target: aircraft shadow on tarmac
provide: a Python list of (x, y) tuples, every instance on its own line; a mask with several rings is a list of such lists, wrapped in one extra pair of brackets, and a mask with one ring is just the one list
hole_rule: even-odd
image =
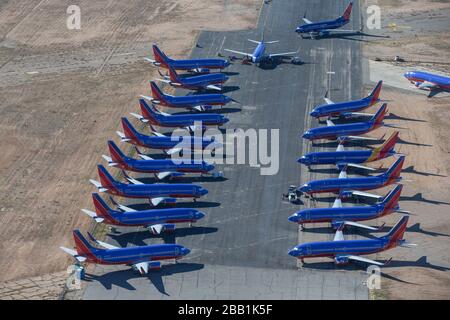
[(403, 201), (414, 201), (428, 203), (438, 205), (442, 204), (449, 205), (450, 205), (450, 202), (441, 201), (437, 200), (429, 199), (424, 198), (422, 193), (421, 192), (416, 194), (412, 196), (400, 196), (400, 200)]
[[(343, 34), (341, 33), (329, 33), (331, 34), (321, 36), (320, 39), (338, 39), (355, 41), (364, 42), (371, 42), (368, 40), (358, 38), (354, 38), (355, 36), (360, 37), (382, 38), (390, 38), (390, 36), (388, 35), (379, 35), (371, 34), (360, 31), (355, 31), (355, 32)], [(311, 37), (305, 36), (301, 36), (302, 39), (307, 40), (317, 40), (315, 39), (311, 39)]]
[(164, 265), (159, 271), (149, 271), (149, 273), (145, 275), (141, 275), (129, 269), (127, 270), (121, 270), (108, 273), (101, 275), (95, 275), (86, 273), (85, 280), (89, 282), (96, 281), (100, 282), (106, 290), (111, 290), (113, 285), (120, 287), (124, 289), (133, 291), (137, 289), (129, 283), (129, 280), (138, 279), (149, 279), (150, 281), (160, 293), (169, 296), (164, 286), (163, 277), (170, 276), (179, 273), (191, 272), (200, 270), (204, 268), (204, 264), (192, 263), (177, 263), (170, 265)]
[[(353, 260), (350, 264), (341, 266), (337, 266), (334, 262), (306, 262), (302, 265), (304, 269), (329, 270), (344, 270), (348, 271), (363, 270), (367, 270), (368, 265), (365, 263), (354, 261)], [(450, 268), (443, 266), (435, 265), (428, 262), (426, 256), (422, 256), (422, 257), (414, 261), (408, 261), (392, 260), (385, 266), (381, 269), (386, 271), (390, 268), (411, 267), (415, 267), (426, 268), (435, 270), (440, 271), (449, 271)], [(411, 284), (416, 284), (395, 277), (386, 273), (387, 272), (381, 272), (381, 276), (399, 282)], [(382, 260), (376, 260), (382, 262)]]
[[(187, 202), (181, 201), (168, 205), (161, 205), (157, 207), (156, 206), (157, 209), (172, 208), (209, 208), (221, 206), (219, 205), (222, 203), (210, 201), (197, 201)], [(141, 210), (154, 209), (155, 207), (151, 207), (149, 203), (134, 203), (132, 204), (124, 204), (127, 206), (136, 210)]]
[(422, 119), (410, 118), (399, 116), (394, 113), (390, 112), (390, 114), (386, 116), (385, 115), (385, 119), (392, 120), (402, 120), (406, 121), (423, 122), (427, 122), (427, 121)]
[(138, 246), (143, 246), (147, 245), (146, 240), (157, 238), (162, 238), (164, 241), (164, 243), (176, 243), (176, 238), (183, 237), (205, 234), (214, 233), (218, 231), (218, 228), (212, 227), (192, 226), (194, 227), (177, 227), (174, 231), (170, 232), (164, 232), (158, 235), (155, 235), (145, 229), (141, 229), (140, 231), (130, 232), (118, 233), (111, 232), (107, 234), (109, 238), (113, 239), (115, 241), (122, 247), (127, 247), (128, 244), (132, 244)]

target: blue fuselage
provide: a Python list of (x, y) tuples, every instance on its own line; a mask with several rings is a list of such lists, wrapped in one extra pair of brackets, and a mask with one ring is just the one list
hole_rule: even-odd
[(340, 151), (318, 152), (313, 152), (305, 155), (298, 159), (298, 162), (308, 166), (313, 165), (336, 165), (348, 163), (352, 163), (359, 164), (377, 160), (391, 156), (395, 153), (393, 152), (387, 152), (380, 153), (374, 157), (373, 155), (373, 151), (369, 150), (349, 150), (347, 151)]
[(425, 81), (436, 85), (442, 89), (450, 89), (450, 78), (448, 77), (442, 76), (420, 71), (409, 71), (411, 72), (406, 72), (404, 75), (408, 80), (419, 85)]
[(146, 115), (142, 115), (147, 118), (151, 124), (164, 127), (185, 127), (194, 126), (196, 122), (203, 126), (210, 126), (215, 125), (220, 126), (228, 122), (230, 120), (221, 114), (209, 113), (199, 113), (177, 114), (168, 116), (149, 111), (152, 112), (148, 114), (148, 119)]
[(190, 109), (198, 106), (209, 105), (224, 105), (232, 101), (231, 97), (221, 94), (197, 94), (199, 95), (174, 96), (164, 95), (163, 99), (159, 100), (160, 104), (163, 105), (176, 108), (186, 108)]
[(108, 188), (108, 193), (115, 195), (132, 198), (154, 198), (161, 197), (182, 198), (186, 197), (191, 198), (198, 198), (208, 193), (208, 191), (201, 186), (190, 184), (126, 184), (118, 182), (114, 182), (114, 187)]
[(369, 107), (373, 104), (371, 98), (365, 98), (359, 100), (337, 103), (320, 105), (314, 108), (310, 113), (311, 116), (316, 118), (330, 116), (338, 116), (344, 113), (358, 112), (363, 110)]
[(338, 18), (338, 19), (320, 22), (308, 24), (304, 24), (296, 28), (296, 32), (301, 33), (315, 33), (326, 32), (326, 30), (331, 29), (336, 29), (341, 27), (345, 25), (349, 22), (349, 20), (345, 20), (342, 18)]
[(179, 77), (179, 80), (182, 86), (187, 89), (192, 89), (196, 90), (199, 89), (203, 89), (209, 85), (222, 84), (228, 80), (228, 76), (224, 74), (220, 73), (216, 73), (212, 74), (209, 74), (193, 76), (185, 77)]
[(184, 208), (172, 208), (168, 209), (156, 209), (127, 212), (123, 212), (112, 210), (108, 210), (108, 217), (104, 219), (111, 224), (121, 226), (143, 226), (145, 227), (156, 224), (172, 223), (195, 222), (201, 219), (205, 216), (204, 213), (194, 209)]
[(334, 140), (340, 137), (343, 137), (351, 135), (359, 135), (364, 134), (373, 130), (380, 126), (382, 124), (375, 124), (372, 120), (367, 122), (362, 122), (346, 124), (329, 126), (319, 127), (310, 129), (305, 132), (302, 137), (309, 140), (326, 139)]
[(191, 163), (174, 163), (171, 159), (145, 160), (137, 160), (132, 158), (126, 157), (123, 162), (119, 163), (116, 165), (122, 169), (136, 172), (149, 173), (171, 172), (194, 173), (206, 173), (214, 170), (214, 165), (209, 164), (203, 161), (199, 163), (195, 163), (193, 160)]
[(87, 261), (103, 264), (127, 264), (129, 265), (143, 262), (164, 260), (167, 259), (178, 259), (189, 253), (189, 250), (180, 245), (174, 244), (154, 244), (156, 245), (142, 246), (137, 246), (124, 248), (110, 249), (92, 249), (92, 253), (95, 257), (89, 257)]
[(208, 58), (204, 59), (193, 59), (177, 60), (171, 59), (167, 62), (173, 69), (178, 70), (188, 70), (188, 71), (196, 69), (222, 69), (228, 67), (230, 64), (230, 62), (224, 59), (215, 59)]
[(289, 217), (289, 221), (295, 222), (299, 224), (310, 223), (331, 222), (354, 221), (361, 221), (374, 219), (379, 217), (388, 213), (385, 206), (381, 204), (369, 206), (356, 206), (329, 208), (312, 208), (299, 211)]
[(297, 258), (330, 257), (333, 258), (340, 255), (364, 255), (379, 252), (388, 249), (391, 245), (388, 238), (380, 238), (378, 239), (356, 240), (328, 241), (324, 242), (314, 242), (302, 244), (289, 251), (290, 255)]
[(380, 188), (397, 181), (397, 179), (391, 179), (383, 174), (379, 176), (369, 177), (344, 178), (335, 178), (319, 180), (315, 180), (305, 184), (298, 189), (300, 191), (304, 193), (310, 194), (321, 193), (340, 193), (344, 191), (355, 190), (370, 190)]

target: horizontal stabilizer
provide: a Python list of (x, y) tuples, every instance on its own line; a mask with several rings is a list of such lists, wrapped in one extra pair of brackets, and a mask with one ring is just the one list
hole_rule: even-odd
[(115, 246), (112, 245), (102, 241), (98, 240), (94, 237), (88, 231), (88, 235), (91, 240), (98, 245), (99, 245), (105, 248), (106, 249), (119, 249), (119, 247)]
[(65, 247), (61, 247), (59, 248), (73, 257), (80, 262), (84, 262), (87, 258), (79, 255), (77, 251)]
[(128, 138), (127, 138), (123, 132), (117, 131), (116, 132), (119, 137), (120, 137), (122, 142), (127, 142), (132, 140)]
[(365, 197), (378, 199), (382, 199), (384, 197), (378, 195), (369, 193), (356, 190), (350, 192), (354, 195)]
[(366, 258), (364, 258), (359, 256), (351, 255), (350, 255), (345, 257), (348, 258), (348, 259), (358, 261), (376, 265), (381, 266), (386, 265), (383, 263), (379, 262)]
[(143, 116), (135, 113), (129, 113), (133, 116), (142, 122), (146, 123), (150, 120), (144, 118)]

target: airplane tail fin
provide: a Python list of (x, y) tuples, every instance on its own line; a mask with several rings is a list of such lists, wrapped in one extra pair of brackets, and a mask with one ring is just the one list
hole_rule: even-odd
[(383, 82), (384, 81), (380, 80), (372, 91), (371, 94), (367, 97), (371, 100), (370, 103), (371, 106), (375, 104), (378, 101), (382, 86)]
[(406, 229), (409, 218), (408, 216), (403, 216), (394, 226), (383, 238), (388, 238), (390, 243), (395, 243), (399, 241), (403, 240), (403, 236)]
[(353, 2), (350, 2), (347, 7), (342, 16), (341, 16), (345, 21), (349, 21), (350, 20), (350, 16), (352, 11)]
[(405, 160), (405, 156), (400, 156), (395, 162), (387, 171), (383, 173), (383, 176), (387, 177), (391, 179), (395, 179), (400, 177), (401, 171)]
[(116, 163), (124, 163), (129, 158), (123, 154), (123, 153), (113, 141), (109, 140), (108, 141), (108, 145), (112, 161)]
[(152, 46), (154, 55), (155, 61), (167, 66), (167, 62), (171, 60), (170, 58), (166, 56), (162, 50), (160, 50), (158, 46), (154, 43)]
[(73, 235), (77, 253), (80, 255), (89, 258), (87, 259), (95, 260), (95, 255), (93, 251), (98, 250), (89, 243), (84, 237), (78, 229), (74, 229), (76, 230), (73, 230)]
[(382, 145), (380, 148), (380, 152), (382, 153), (386, 153), (391, 152), (394, 148), (398, 140), (399, 132), (400, 131), (396, 131), (391, 134), (391, 135)]
[(106, 203), (97, 193), (93, 193), (92, 196), (93, 201), (95, 209), (95, 211), (98, 217), (102, 218), (109, 221), (111, 220), (111, 212), (112, 210)]
[(103, 166), (99, 164), (98, 167), (98, 173), (102, 187), (110, 189), (114, 189), (116, 188), (115, 183), (116, 185), (116, 182), (112, 176), (110, 174)]
[(138, 140), (138, 136), (139, 134), (126, 117), (122, 117), (121, 119), (122, 125), (124, 132), (125, 137), (129, 139), (136, 140)]
[(144, 99), (139, 99), (139, 102), (142, 115), (145, 119), (148, 119), (150, 123), (154, 123), (156, 121), (155, 117), (155, 113), (152, 109), (147, 103)]
[(384, 119), (385, 116), (387, 112), (387, 105), (388, 104), (384, 103), (372, 118), (371, 121), (372, 121), (376, 124), (380, 124)]
[(156, 84), (154, 81), (151, 81), (150, 84), (151, 89), (153, 98), (157, 100), (164, 101), (166, 101), (165, 96), (165, 95), (161, 90)]
[(170, 77), (170, 81), (175, 82), (179, 82), (178, 78), (178, 74), (176, 72), (171, 66), (168, 66), (169, 73)]
[(403, 185), (396, 185), (396, 187), (389, 192), (384, 198), (382, 202), (385, 208), (393, 208), (397, 207), (398, 203), (403, 187)]

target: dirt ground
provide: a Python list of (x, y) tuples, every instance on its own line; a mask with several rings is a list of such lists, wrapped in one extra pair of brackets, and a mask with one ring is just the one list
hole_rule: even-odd
[(254, 27), (262, 1), (256, 0), (220, 0), (198, 1), (193, 0), (151, 1), (144, 0), (124, 1), (115, 0), (77, 1), (81, 11), (81, 30), (70, 30), (66, 28), (67, 8), (72, 2), (55, 0), (12, 0), (0, 2), (0, 127), (2, 134), (0, 138), (0, 175), (3, 182), (0, 187), (0, 282), (66, 269), (68, 258), (58, 247), (62, 245), (72, 247), (71, 231), (75, 226), (85, 230), (91, 221), (80, 213), (80, 208), (91, 208), (90, 193), (94, 191), (87, 179), (96, 177), (96, 164), (101, 161), (101, 154), (107, 151), (106, 140), (116, 138), (115, 132), (119, 127), (119, 119), (137, 107), (137, 95), (148, 93), (148, 82), (156, 71), (141, 59), (150, 54), (151, 43), (155, 41), (169, 54), (179, 58), (189, 52), (199, 30), (228, 30)]
[[(448, 119), (450, 119), (450, 97), (436, 96), (430, 99), (426, 95), (384, 86), (381, 99), (392, 100), (388, 103), (391, 114), (385, 122), (400, 127), (400, 141), (396, 150), (407, 155), (402, 175), (405, 180), (400, 204), (402, 209), (412, 211), (405, 239), (419, 245), (415, 249), (399, 248), (377, 255), (379, 259), (394, 258), (390, 266), (383, 268), (382, 289), (374, 292), (375, 298), (390, 299), (450, 299), (450, 256), (448, 248), (450, 247), (450, 221), (448, 217), (450, 213), (450, 133), (448, 129)], [(406, 64), (411, 67), (418, 66), (437, 71), (450, 72), (450, 39), (447, 34), (434, 30), (448, 24), (449, 1), (409, 1), (370, 0), (366, 3), (380, 5), (383, 12), (389, 12), (384, 24), (394, 21), (397, 30), (383, 30), (384, 34), (392, 35), (390, 39), (372, 40), (364, 45), (365, 56), (369, 58), (399, 55), (409, 60), (416, 61)], [(421, 15), (427, 16), (429, 29), (419, 18), (417, 24), (407, 24), (406, 20)], [(398, 214), (384, 219), (391, 226), (398, 218)], [(447, 14), (447, 22), (434, 22), (442, 14)], [(377, 129), (377, 135), (386, 132), (393, 132), (392, 128)], [(386, 167), (393, 161), (385, 161)], [(437, 64), (425, 61), (444, 62)]]

